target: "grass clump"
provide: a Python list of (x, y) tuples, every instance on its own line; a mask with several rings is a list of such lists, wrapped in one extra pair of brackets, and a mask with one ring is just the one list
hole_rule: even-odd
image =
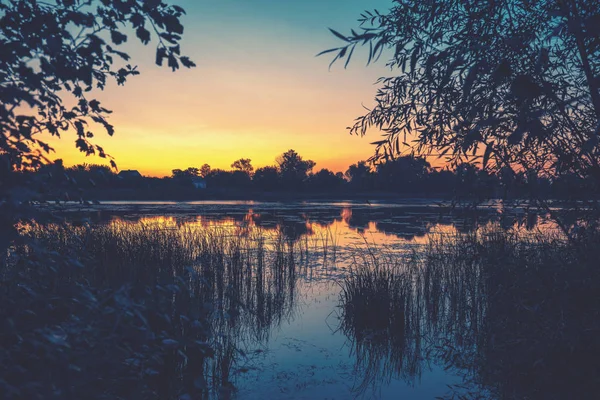
[(360, 392), (383, 382), (389, 382), (392, 377), (399, 377), (410, 380), (421, 375), (421, 356), (419, 307), (415, 303), (415, 288), (413, 282), (414, 273), (410, 265), (403, 264), (393, 257), (379, 257), (372, 251), (355, 254), (351, 273), (343, 282), (341, 296), (342, 319), (340, 328), (352, 341), (352, 350), (356, 357), (356, 373), (363, 376), (354, 389)]
[[(384, 334), (388, 342), (412, 340), (414, 349), (421, 343), (427, 343), (427, 354), (433, 355), (447, 367), (463, 372), (474, 390), (470, 394), (476, 398), (485, 393), (491, 397), (506, 399), (536, 399), (593, 398), (600, 390), (600, 367), (596, 359), (600, 351), (600, 263), (600, 236), (592, 231), (570, 241), (551, 233), (527, 234), (488, 227), (469, 234), (432, 236), (424, 247), (407, 259), (397, 259), (392, 268), (389, 264), (384, 268), (365, 264), (346, 279), (342, 296), (342, 328), (358, 346), (366, 335)], [(381, 350), (368, 349), (368, 357), (373, 360), (380, 358)], [(390, 352), (406, 353), (405, 349), (388, 346)], [(402, 366), (404, 376), (416, 368)], [(412, 326), (402, 321), (412, 317)]]
[(153, 399), (173, 399), (227, 397), (233, 392), (236, 372), (243, 361), (240, 340), (257, 340), (292, 311), (295, 276), (294, 244), (266, 236), (260, 232), (241, 234), (222, 229), (169, 224), (117, 222), (98, 226), (46, 225), (30, 224), (22, 227), (22, 237), (4, 258), (0, 271), (1, 330), (0, 335), (0, 392), (5, 399)]

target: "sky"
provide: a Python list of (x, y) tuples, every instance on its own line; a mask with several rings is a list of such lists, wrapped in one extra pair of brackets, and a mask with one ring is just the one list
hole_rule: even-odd
[[(182, 21), (185, 28), (181, 51), (197, 64), (196, 68), (173, 71), (154, 65), (155, 42), (145, 47), (131, 37), (123, 49), (130, 53), (141, 74), (130, 79), (125, 86), (112, 85), (95, 96), (113, 112), (109, 119), (116, 129), (115, 136), (109, 137), (100, 130), (94, 140), (114, 157), (119, 169), (138, 169), (143, 175), (156, 176), (170, 175), (172, 169), (202, 166), (206, 162), (213, 168), (229, 169), (232, 162), (240, 158), (250, 158), (255, 168), (273, 164), (277, 156), (290, 149), (317, 163), (316, 169), (325, 168), (344, 172), (349, 165), (372, 156), (374, 149), (369, 143), (380, 139), (376, 130), (364, 137), (350, 136), (346, 128), (373, 103), (377, 78), (390, 74), (383, 64), (366, 66), (366, 52), (359, 54), (346, 70), (341, 62), (329, 69), (330, 55), (315, 57), (320, 52), (341, 44), (328, 30), (328, 26), (345, 33), (358, 25), (357, 18), (366, 9), (388, 10), (392, 0), (172, 0), (188, 12)], [(52, 158), (62, 158), (67, 166), (82, 163), (103, 163), (99, 157), (86, 157), (75, 149), (74, 134), (50, 141), (57, 151)]]

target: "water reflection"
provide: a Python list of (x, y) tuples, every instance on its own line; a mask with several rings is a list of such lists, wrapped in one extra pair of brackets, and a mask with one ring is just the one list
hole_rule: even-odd
[(492, 207), (476, 209), (454, 209), (425, 203), (396, 205), (384, 204), (369, 205), (345, 203), (270, 203), (242, 202), (160, 203), (144, 202), (138, 203), (114, 202), (109, 204), (95, 205), (84, 208), (70, 204), (63, 210), (81, 218), (88, 218), (95, 222), (106, 222), (111, 220), (146, 221), (152, 218), (172, 218), (176, 224), (191, 224), (206, 227), (212, 226), (235, 227), (239, 233), (254, 228), (283, 233), (289, 240), (297, 240), (305, 236), (322, 236), (327, 232), (338, 232), (338, 244), (342, 246), (355, 245), (358, 237), (366, 236), (371, 242), (394, 245), (399, 241), (421, 243), (429, 233), (437, 231), (467, 233), (492, 222), (500, 222), (505, 229), (517, 227), (528, 230), (556, 228), (546, 216), (530, 211)]
[[(213, 358), (201, 369), (206, 371), (202, 376), (206, 381), (201, 385), (212, 389), (204, 393), (208, 397), (228, 398), (235, 392), (237, 383), (252, 366), (254, 357), (260, 355), (260, 348), (269, 341), (270, 333), (293, 318), (296, 304), (296, 288), (298, 275), (303, 273), (301, 260), (307, 250), (300, 247), (299, 243), (288, 240), (282, 235), (266, 237), (247, 226), (230, 233), (236, 238), (230, 244), (225, 255), (220, 251), (202, 253), (192, 268), (198, 279), (191, 282), (199, 282), (195, 293), (200, 302), (210, 307), (209, 317), (212, 346), (215, 350)], [(170, 221), (175, 224), (182, 224), (178, 219), (161, 219), (153, 218), (142, 223), (155, 223), (159, 220), (168, 227)], [(209, 239), (208, 246), (214, 245), (214, 241), (227, 240), (222, 231)], [(220, 388), (218, 393), (213, 392), (213, 388)], [(185, 229), (190, 229), (190, 225), (185, 225)]]
[[(98, 206), (90, 218), (88, 209), (84, 217), (102, 225), (129, 223), (133, 225), (161, 224), (165, 229), (219, 231), (211, 240), (234, 239), (227, 249), (226, 257), (210, 250), (210, 241), (201, 245), (206, 249), (192, 267), (199, 283), (193, 288), (200, 304), (210, 304), (211, 329), (216, 351), (213, 359), (203, 366), (207, 386), (237, 388), (245, 397), (258, 398), (284, 387), (288, 398), (301, 397), (293, 392), (306, 390), (315, 375), (323, 378), (334, 395), (354, 396), (388, 387), (388, 394), (407, 390), (418, 382), (435, 376), (437, 386), (424, 385), (406, 396), (428, 398), (444, 395), (447, 383), (457, 383), (455, 375), (470, 370), (466, 360), (482, 354), (484, 336), (486, 305), (481, 270), (440, 258), (447, 268), (424, 270), (403, 270), (400, 275), (390, 275), (380, 267), (383, 260), (373, 254), (383, 249), (393, 255), (385, 262), (400, 263), (399, 255), (409, 255), (437, 234), (469, 233), (494, 223), (524, 231), (553, 228), (544, 216), (517, 212), (509, 213), (495, 208), (464, 211), (442, 209), (420, 205), (396, 207), (343, 204), (299, 205), (229, 204), (217, 203), (185, 206), (157, 204)], [(325, 322), (338, 305), (340, 283), (357, 264), (366, 265), (376, 283), (366, 290), (357, 286), (357, 293), (342, 293), (340, 330), (332, 332)], [(291, 365), (290, 370), (304, 370), (293, 380), (281, 369)], [(270, 368), (278, 369), (271, 380), (265, 377)], [(341, 374), (345, 367), (353, 369), (351, 377)], [(451, 366), (452, 373), (433, 366)], [(337, 350), (349, 344), (349, 354)], [(83, 218), (75, 212), (69, 219)]]

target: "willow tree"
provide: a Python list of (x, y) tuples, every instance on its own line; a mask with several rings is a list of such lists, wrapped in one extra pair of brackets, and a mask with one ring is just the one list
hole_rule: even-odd
[(380, 79), (374, 107), (355, 121), (350, 133), (364, 135), (372, 126), (380, 129), (385, 137), (376, 144), (376, 157), (392, 158), (407, 149), (421, 155), (438, 155), (454, 166), (464, 162), (479, 162), (488, 170), (508, 169), (532, 177), (538, 176), (555, 177), (562, 174), (573, 174), (600, 186), (600, 149), (598, 137), (600, 133), (600, 2), (588, 0), (395, 0), (392, 8), (386, 13), (375, 11), (362, 14), (357, 29), (345, 34), (331, 30), (343, 43), (340, 47), (322, 52), (334, 55), (333, 63), (341, 61), (347, 65), (358, 46), (368, 47), (368, 63), (384, 59), (394, 75)]

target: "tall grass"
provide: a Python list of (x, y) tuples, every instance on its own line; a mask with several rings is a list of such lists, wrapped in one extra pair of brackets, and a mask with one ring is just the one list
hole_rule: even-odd
[(351, 274), (343, 282), (341, 296), (342, 317), (340, 329), (352, 340), (352, 350), (356, 357), (356, 373), (363, 376), (354, 389), (359, 392), (363, 392), (368, 388), (388, 381), (393, 377), (401, 377), (409, 381), (421, 374), (420, 309), (415, 303), (416, 294), (413, 279), (414, 273), (411, 265), (402, 263), (401, 259), (390, 256), (386, 257), (370, 247), (354, 255)]
[[(491, 228), (457, 236), (433, 235), (425, 246), (408, 258), (382, 262), (381, 256), (368, 256), (378, 261), (362, 260), (343, 284), (341, 303), (343, 312), (341, 325), (356, 347), (364, 348), (365, 358), (379, 360), (383, 351), (373, 346), (371, 337), (385, 336), (388, 343), (382, 342), (381, 347), (388, 346), (386, 373), (406, 378), (419, 369), (413, 365), (403, 365), (392, 361), (405, 353), (407, 348), (426, 348), (420, 361), (417, 356), (415, 363), (424, 362), (428, 355), (454, 370), (463, 372), (472, 391), (461, 389), (461, 394), (477, 398), (484, 394), (503, 399), (537, 399), (594, 398), (600, 391), (600, 365), (597, 358), (600, 353), (600, 237), (594, 232), (570, 241), (549, 233), (531, 235)], [(382, 373), (366, 370), (365, 378)], [(403, 342), (403, 347), (388, 344), (393, 340)]]
[(30, 224), (22, 227), (22, 242), (14, 246), (1, 266), (0, 319), (3, 326), (0, 336), (0, 391), (5, 399), (77, 399), (81, 398), (166, 399), (228, 397), (234, 391), (235, 375), (244, 361), (243, 341), (257, 341), (265, 338), (271, 328), (291, 314), (294, 305), (297, 260), (303, 251), (296, 243), (277, 236), (271, 237), (259, 231), (241, 233), (225, 229), (155, 223), (135, 223), (119, 222), (97, 226), (49, 225)]

